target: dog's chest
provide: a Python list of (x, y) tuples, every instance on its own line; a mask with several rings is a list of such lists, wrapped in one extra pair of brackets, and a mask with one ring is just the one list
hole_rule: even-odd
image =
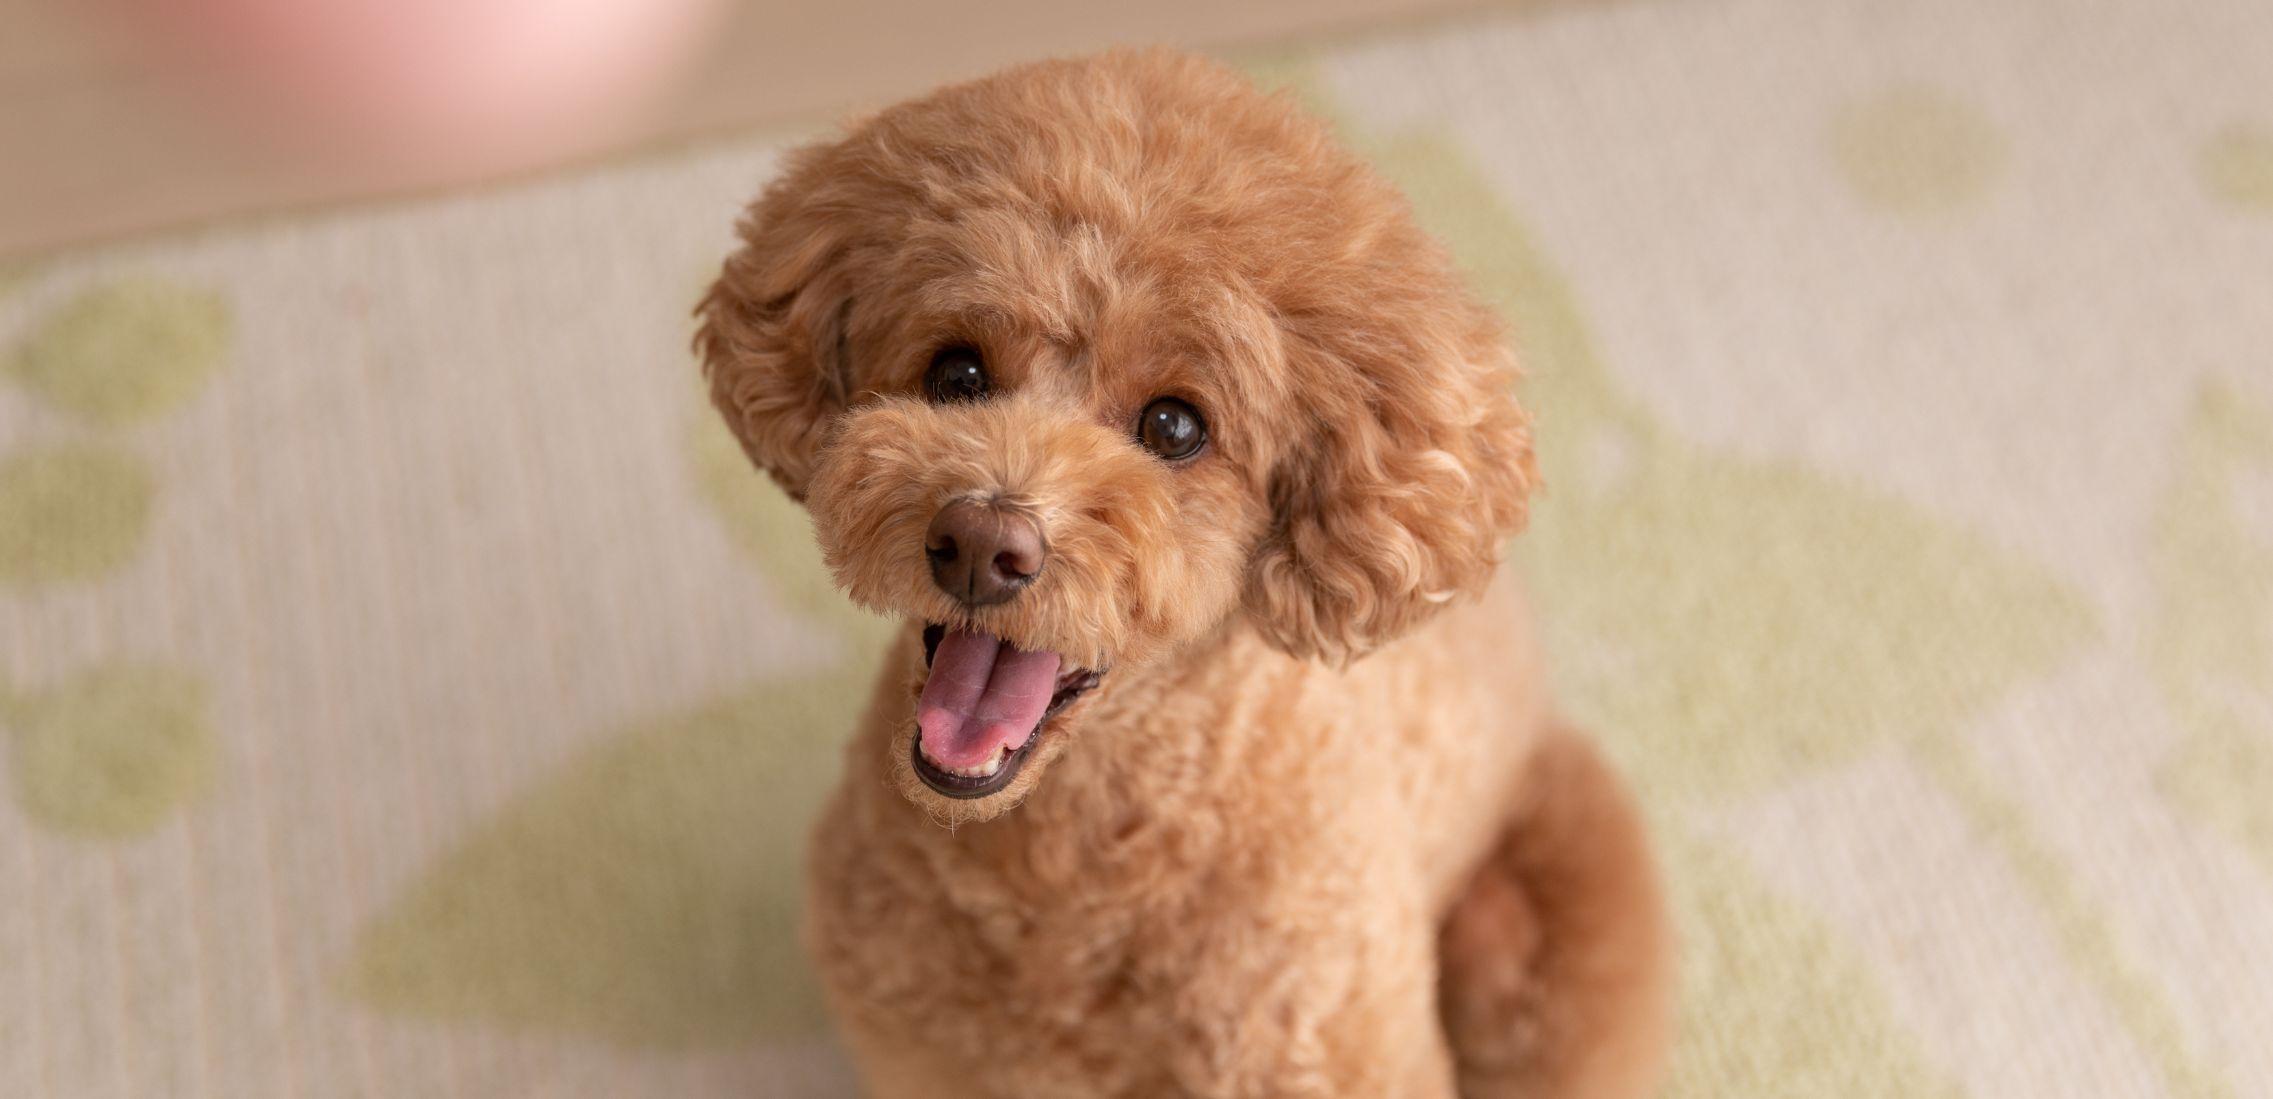
[(815, 898), (833, 918), (812, 928), (821, 968), (850, 1026), (863, 1033), (863, 1058), (878, 1050), (946, 1080), (977, 1072), (988, 1082), (971, 1095), (1159, 1095), (1176, 1093), (1163, 1052), (1174, 1040), (1178, 983), (1190, 968), (1174, 945), (1205, 888), (1203, 871), (1164, 871), (1159, 842), (1190, 844), (1189, 837), (1142, 836), (1145, 848), (1082, 852), (1078, 836), (1015, 850), (961, 850), (953, 845), (978, 838), (967, 834), (912, 846), (853, 864), (815, 884), (828, 895)]

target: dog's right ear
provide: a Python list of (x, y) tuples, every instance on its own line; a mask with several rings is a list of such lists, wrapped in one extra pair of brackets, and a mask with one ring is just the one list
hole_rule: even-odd
[(854, 220), (816, 200), (834, 173), (832, 146), (819, 146), (796, 153), (788, 171), (767, 188), (737, 226), (742, 245), (726, 259), (721, 273), (697, 308), (699, 326), (694, 339), (712, 400), (752, 461), (801, 503), (804, 499), (813, 457), (831, 420), (848, 407), (854, 389), (846, 343), (852, 303), (848, 254), (854, 247)]

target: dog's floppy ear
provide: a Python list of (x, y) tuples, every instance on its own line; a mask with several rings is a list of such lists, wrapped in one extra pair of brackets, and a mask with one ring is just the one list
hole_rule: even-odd
[(712, 400), (755, 465), (767, 471), (795, 500), (803, 501), (814, 454), (831, 419), (846, 408), (855, 390), (847, 344), (853, 293), (850, 276), (858, 217), (826, 194), (840, 149), (826, 145), (799, 150), (785, 174), (767, 188), (737, 226), (742, 245), (731, 254), (697, 310), (699, 325), (695, 339)]
[(1311, 420), (1306, 438), (1278, 463), (1271, 475), (1272, 528), (1251, 565), (1245, 599), (1250, 617), (1269, 640), (1291, 654), (1345, 663), (1406, 632), (1454, 600), (1481, 591), (1495, 570), (1502, 542), (1524, 523), (1528, 495), (1536, 479), (1529, 421), (1512, 393), (1516, 371), (1496, 321), (1440, 270), (1407, 271), (1410, 281), (1368, 286), (1365, 278), (1344, 284), (1325, 307), (1289, 315), (1287, 345), (1290, 369)]

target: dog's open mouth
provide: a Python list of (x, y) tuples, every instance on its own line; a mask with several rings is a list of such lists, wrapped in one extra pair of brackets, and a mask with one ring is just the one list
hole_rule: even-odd
[(929, 625), (922, 634), (929, 673), (917, 705), (918, 730), (912, 753), (915, 773), (929, 787), (948, 798), (979, 798), (1001, 789), (1013, 779), (1051, 718), (1100, 683), (1102, 672), (1086, 669), (1065, 669), (1057, 652), (1021, 650), (990, 634)]

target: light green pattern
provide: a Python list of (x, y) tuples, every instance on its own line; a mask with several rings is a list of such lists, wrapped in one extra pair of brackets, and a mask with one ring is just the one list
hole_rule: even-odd
[(434, 866), (361, 938), (347, 983), (354, 993), (381, 1009), (427, 1016), (466, 1017), (595, 1033), (625, 1044), (671, 1047), (742, 1042), (756, 1035), (808, 1033), (822, 1026), (815, 987), (801, 955), (797, 882), (806, 830), (837, 770), (836, 739), (851, 727), (853, 700), (865, 697), (867, 668), (859, 663), (828, 675), (764, 686), (694, 711), (626, 730), (528, 794)]
[[(180, 669), (114, 661), (87, 668), (52, 691), (12, 699), (0, 693), (0, 717), (13, 735), (14, 776), (21, 805), (29, 819), (74, 835), (115, 839), (146, 832), (207, 788), (215, 754), (204, 682)], [(169, 410), (196, 392), (223, 363), (229, 342), (229, 316), (219, 296), (146, 279), (96, 286), (50, 316), (0, 364), (0, 371), (49, 405), (98, 428), (115, 428)], [(131, 562), (147, 542), (158, 485), (141, 457), (117, 442), (74, 441), (0, 455), (0, 587), (29, 589), (102, 580)], [(0, 269), (0, 293), (8, 292), (28, 268)]]
[(230, 342), (230, 314), (219, 295), (155, 280), (113, 282), (87, 291), (44, 322), (6, 364), (7, 371), (50, 404), (102, 427), (123, 426), (168, 410), (196, 393), (220, 366)]
[(0, 692), (0, 726), (12, 736), (12, 773), (21, 807), (33, 819), (68, 834), (98, 838), (119, 838), (146, 832), (203, 790), (210, 780), (215, 750), (205, 688), (197, 679), (174, 669), (140, 665), (113, 665), (86, 671), (54, 687), (17, 697)]
[(2245, 479), (2254, 476), (2268, 508), (2273, 508), (2273, 408), (2226, 386), (2211, 385), (2200, 395), (2181, 446), (2177, 478), (2157, 515), (2151, 561), (2161, 606), (2148, 643), (2153, 674), (2189, 736), (2158, 777), (2163, 790), (2175, 801), (2244, 843), (2269, 870), (2273, 870), (2273, 514), (2252, 531), (2239, 504)]
[(1672, 867), (1674, 918), (1689, 933), (1683, 942), (1684, 977), (1680, 995), (1688, 1020), (1679, 1031), (1665, 1096), (1744, 1097), (1752, 1099), (1954, 1099), (1961, 1091), (1931, 1067), (1919, 1041), (1894, 1019), (1874, 976), (1849, 947), (1816, 916), (1771, 892), (1736, 855), (1680, 829), (1665, 829), (1661, 860)]
[(2205, 188), (2213, 196), (2238, 209), (2262, 214), (2273, 213), (2273, 132), (2262, 127), (2237, 124), (2219, 133), (2204, 144), (2200, 157), (2199, 170)]
[(0, 456), (0, 586), (24, 587), (99, 578), (124, 565), (140, 550), (149, 524), (155, 487), (145, 466), (133, 453), (105, 446), (74, 443)]
[(832, 587), (803, 512), (750, 465), (714, 412), (696, 412), (688, 439), (690, 470), (704, 497), (822, 649), (846, 652), (840, 664), (814, 674), (766, 683), (707, 705), (611, 734), (597, 748), (516, 802), (429, 870), (360, 940), (346, 983), (351, 992), (383, 1010), (427, 1016), (467, 1017), (598, 1034), (628, 1045), (674, 1047), (737, 1043), (758, 1035), (808, 1034), (821, 1025), (815, 988), (799, 947), (800, 868), (807, 830), (839, 768), (840, 742), (854, 729), (889, 622), (856, 613)]
[(1948, 730), (1921, 738), (1913, 753), (1945, 793), (1964, 808), (1974, 829), (1988, 847), (2002, 856), (2048, 923), (2057, 943), (2085, 981), (2100, 990), (2101, 998), (2163, 1076), (2170, 1095), (2179, 1099), (2235, 1099), (2234, 1089), (2203, 1061), (2159, 982), (2121, 944), (2109, 919), (2087, 898), (2068, 867), (1964, 740)]
[(1907, 87), (1886, 90), (1836, 110), (1828, 128), (1829, 151), (1845, 182), (1861, 201), (1886, 211), (1905, 214), (1938, 214), (1956, 210), (1980, 201), (2001, 174), (2008, 154), (2004, 137), (1977, 107), (1936, 89)]

